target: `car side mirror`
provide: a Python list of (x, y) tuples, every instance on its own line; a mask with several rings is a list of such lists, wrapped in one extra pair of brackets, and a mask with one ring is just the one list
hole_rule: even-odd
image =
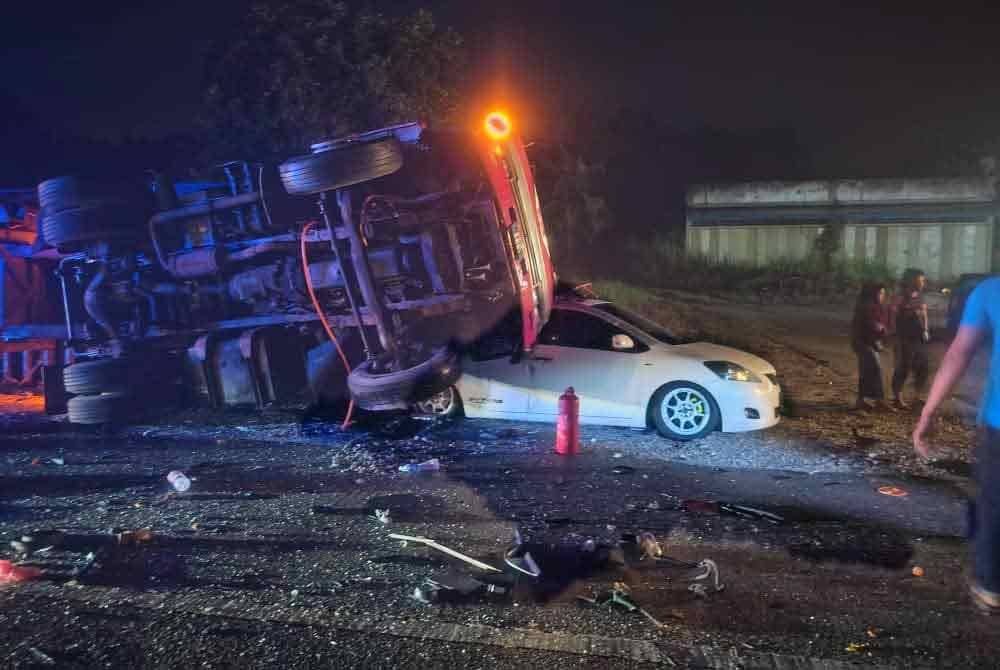
[(635, 349), (635, 342), (628, 334), (615, 334), (612, 338), (612, 349), (616, 351), (623, 351)]

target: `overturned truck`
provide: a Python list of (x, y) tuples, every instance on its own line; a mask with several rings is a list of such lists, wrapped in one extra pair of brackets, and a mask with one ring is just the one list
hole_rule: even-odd
[(43, 239), (61, 253), (59, 268), (67, 332), (76, 361), (63, 370), (71, 422), (95, 424), (127, 420), (138, 411), (183, 401), (222, 406), (299, 402), (339, 403), (347, 399), (367, 410), (405, 410), (449, 388), (461, 373), (461, 350), (513, 311), (519, 320), (523, 347), (530, 350), (551, 309), (555, 281), (531, 169), (524, 149), (504, 114), (491, 114), (478, 133), (434, 132), (414, 122), (312, 145), (310, 153), (287, 160), (276, 168), (239, 161), (212, 168), (196, 181), (176, 181), (164, 173), (134, 184), (62, 176), (39, 184)]

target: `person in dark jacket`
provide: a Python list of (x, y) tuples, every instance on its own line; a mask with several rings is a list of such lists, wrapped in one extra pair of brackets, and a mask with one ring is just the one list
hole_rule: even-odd
[(927, 306), (922, 296), (926, 283), (926, 275), (920, 270), (911, 268), (905, 271), (902, 278), (899, 295), (894, 306), (896, 329), (895, 367), (892, 382), (893, 398), (896, 406), (905, 409), (909, 407), (902, 395), (906, 381), (912, 373), (916, 390), (919, 396), (926, 388), (929, 376), (929, 359), (926, 345), (930, 342)]
[(858, 360), (859, 382), (857, 404), (857, 409), (870, 409), (874, 406), (886, 409), (883, 373), (880, 357), (882, 342), (887, 334), (886, 311), (885, 307), (886, 289), (884, 285), (872, 283), (863, 286), (857, 300), (852, 325), (852, 345)]

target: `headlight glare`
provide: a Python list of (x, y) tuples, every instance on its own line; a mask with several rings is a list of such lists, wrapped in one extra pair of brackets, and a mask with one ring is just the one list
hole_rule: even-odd
[(704, 364), (708, 368), (722, 379), (732, 381), (754, 383), (761, 383), (761, 378), (757, 375), (744, 367), (736, 363), (725, 361), (709, 361)]

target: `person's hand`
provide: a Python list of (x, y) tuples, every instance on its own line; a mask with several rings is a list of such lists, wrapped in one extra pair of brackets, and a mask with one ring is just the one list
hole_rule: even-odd
[(922, 334), (922, 339), (925, 344), (930, 342), (931, 338), (930, 336), (930, 332), (928, 330), (924, 330)]
[(923, 459), (929, 460), (931, 452), (931, 446), (927, 439), (928, 435), (931, 431), (932, 423), (931, 418), (922, 414), (912, 434), (913, 444), (915, 452)]

